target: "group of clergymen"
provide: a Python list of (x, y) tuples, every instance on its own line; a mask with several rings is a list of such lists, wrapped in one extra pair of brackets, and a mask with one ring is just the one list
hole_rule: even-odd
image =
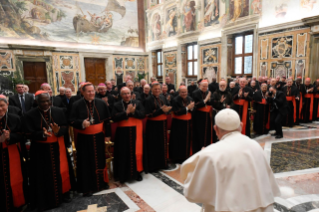
[[(153, 172), (167, 168), (169, 163), (180, 163), (203, 148), (218, 141), (213, 127), (215, 115), (224, 108), (232, 108), (238, 112), (243, 123), (242, 133), (250, 136), (250, 124), (251, 114), (254, 115), (254, 131), (258, 134), (265, 134), (271, 129), (276, 129), (275, 138), (282, 137), (282, 123), (291, 126), (298, 123), (318, 120), (319, 80), (313, 86), (308, 77), (303, 85), (299, 77), (295, 82), (278, 77), (271, 79), (264, 77), (249, 79), (244, 77), (232, 80), (228, 86), (223, 78), (218, 84), (214, 77), (211, 84), (205, 79), (198, 81), (198, 88), (193, 81), (187, 88), (183, 83), (176, 91), (169, 77), (165, 77), (165, 83), (161, 84), (153, 77), (149, 85), (144, 79), (137, 83), (133, 83), (130, 76), (126, 76), (123, 83), (116, 86), (114, 80), (94, 86), (91, 82), (81, 83), (77, 95), (73, 97), (71, 89), (60, 88), (60, 95), (53, 97), (51, 86), (46, 83), (42, 84), (39, 91), (34, 94), (29, 94), (25, 85), (20, 84), (16, 85), (17, 94), (9, 97), (0, 94), (0, 143), (1, 147), (0, 168), (0, 211), (12, 211), (20, 209), (30, 202), (30, 208), (41, 211), (59, 206), (63, 202), (71, 202), (70, 191), (75, 191), (89, 197), (93, 193), (108, 188), (108, 175), (105, 157), (105, 141), (114, 141), (114, 178), (122, 183), (133, 180), (142, 181), (141, 172)], [(70, 155), (67, 150), (70, 145), (69, 125), (73, 127), (74, 137), (77, 152), (76, 169), (76, 179), (74, 174)], [(31, 141), (30, 150), (26, 148), (27, 141)]]

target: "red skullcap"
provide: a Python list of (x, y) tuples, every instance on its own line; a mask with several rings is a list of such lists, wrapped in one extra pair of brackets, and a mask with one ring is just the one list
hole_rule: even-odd
[(43, 90), (39, 90), (35, 93), (35, 97), (36, 96), (40, 95), (44, 93), (48, 93), (48, 92)]
[(309, 77), (304, 80), (309, 80), (310, 82), (311, 79)]
[(100, 87), (105, 87), (107, 86), (103, 83), (101, 83), (97, 86)]
[(179, 89), (186, 88), (186, 86), (182, 85), (179, 87)]
[(1, 94), (0, 97), (2, 99), (6, 99), (7, 97), (6, 96)]
[(203, 80), (199, 83), (208, 83), (208, 80)]

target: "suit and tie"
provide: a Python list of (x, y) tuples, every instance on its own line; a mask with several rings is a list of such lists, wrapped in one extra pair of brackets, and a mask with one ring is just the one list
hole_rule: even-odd
[(23, 114), (27, 112), (31, 109), (32, 109), (34, 102), (34, 96), (32, 94), (28, 94), (25, 93), (21, 94), (16, 94), (12, 96), (9, 97), (9, 105), (15, 106), (19, 108), (22, 112)]

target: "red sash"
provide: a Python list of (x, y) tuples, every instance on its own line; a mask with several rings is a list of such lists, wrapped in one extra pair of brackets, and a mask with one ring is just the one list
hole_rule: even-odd
[[(266, 125), (266, 129), (268, 129), (269, 131), (270, 125), (270, 113), (268, 110), (268, 120)], [(267, 103), (266, 98), (265, 100), (263, 97), (262, 102), (257, 102), (256, 100), (256, 103), (260, 104), (267, 105)]]
[(142, 170), (143, 172), (143, 122), (142, 120), (131, 117), (128, 118), (130, 119), (118, 122), (118, 127), (136, 127), (136, 148), (135, 152), (136, 156), (136, 163), (137, 171), (141, 172)]
[[(79, 130), (74, 128), (74, 134), (77, 136), (78, 133), (88, 135), (94, 135), (103, 132), (104, 123), (102, 122), (98, 124), (91, 125), (88, 127), (82, 130)], [(109, 182), (107, 170), (107, 166), (106, 165), (103, 171), (104, 179), (105, 182)], [(98, 171), (100, 170), (96, 170), (96, 173), (100, 172)]]
[(67, 162), (66, 150), (64, 142), (64, 136), (56, 137), (53, 133), (51, 137), (47, 137), (47, 140), (45, 141), (37, 141), (35, 142), (42, 143), (54, 143), (58, 142), (59, 146), (60, 158), (60, 172), (62, 180), (62, 192), (63, 194), (69, 191), (71, 188), (69, 173), (68, 160)]
[(155, 121), (162, 121), (167, 120), (167, 115), (165, 114), (161, 114), (161, 115), (154, 117), (149, 117), (148, 120)]
[(303, 97), (302, 98), (303, 95), (301, 91), (300, 93), (300, 97), (299, 102), (300, 100), (299, 105), (299, 119), (302, 119), (302, 111)]
[(295, 96), (286, 96), (286, 100), (288, 101), (292, 101), (294, 109), (294, 122), (296, 122), (296, 105)]
[(208, 113), (211, 112), (212, 108), (210, 105), (207, 105), (204, 107), (196, 109), (199, 111)]
[(241, 106), (243, 106), (242, 118), (241, 120), (243, 124), (242, 130), (242, 134), (245, 135), (246, 129), (247, 114), (248, 110), (248, 103), (250, 103), (246, 100), (240, 99), (242, 100), (234, 100), (234, 104)]
[(310, 115), (309, 120), (311, 121), (312, 120), (313, 110), (313, 105), (314, 95), (312, 94), (305, 94), (304, 98), (305, 97), (306, 98), (310, 98)]
[(21, 167), (20, 154), (18, 148), (19, 147), (15, 144), (7, 145), (5, 141), (4, 143), (3, 141), (2, 146), (3, 149), (7, 148), (8, 150), (9, 161), (10, 177), (10, 183), (12, 191), (13, 203), (14, 207), (19, 207), (25, 204), (25, 201), (23, 189), (23, 179)]
[(191, 113), (187, 112), (189, 113), (182, 115), (175, 115), (173, 112), (173, 117), (174, 119), (185, 120), (186, 121), (191, 120), (192, 116)]
[[(317, 114), (317, 118), (319, 118), (319, 106), (318, 104)], [(315, 98), (319, 99), (319, 94), (315, 94), (314, 97)]]

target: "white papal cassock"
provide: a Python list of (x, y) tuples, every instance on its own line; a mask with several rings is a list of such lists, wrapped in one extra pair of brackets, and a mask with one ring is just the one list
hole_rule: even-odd
[(274, 197), (280, 196), (280, 191), (276, 182), (272, 171), (267, 161), (263, 150), (259, 144), (255, 141), (237, 131), (224, 135), (218, 143), (210, 145), (203, 150), (195, 154), (183, 163), (181, 169), (181, 175), (184, 182), (184, 194), (188, 201), (203, 204), (203, 211), (207, 212), (220, 211), (234, 211), (238, 212), (249, 211), (269, 211), (273, 212)]

